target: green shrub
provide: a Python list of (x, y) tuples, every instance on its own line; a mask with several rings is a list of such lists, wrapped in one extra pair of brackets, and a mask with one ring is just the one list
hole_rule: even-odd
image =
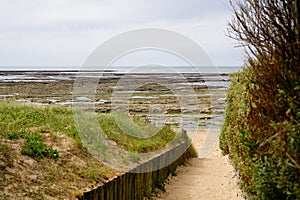
[(300, 36), (299, 32), (300, 22), (300, 1), (290, 0), (273, 1), (269, 0), (230, 0), (234, 16), (229, 25), (229, 36), (237, 40), (245, 49), (247, 53), (247, 68), (242, 72), (236, 74), (228, 93), (228, 100), (225, 123), (220, 138), (220, 146), (224, 152), (229, 154), (235, 166), (241, 175), (241, 183), (244, 189), (252, 199), (300, 199), (300, 81)]
[[(234, 165), (241, 175), (241, 186), (251, 199), (300, 199), (300, 144), (299, 103), (298, 101), (299, 93), (293, 96), (289, 94), (296, 94), (287, 90), (295, 90), (296, 86), (284, 90), (275, 88), (272, 94), (267, 93), (266, 89), (255, 83), (255, 77), (252, 73), (252, 68), (246, 68), (240, 73), (234, 74), (231, 86), (228, 91), (226, 113), (225, 120), (220, 137), (220, 146), (224, 154), (229, 154)], [(281, 88), (280, 84), (276, 88)], [(266, 98), (272, 96), (274, 98)]]
[(22, 154), (30, 156), (38, 159), (46, 157), (51, 158), (55, 158), (53, 159), (59, 158), (59, 152), (56, 150), (52, 148), (47, 146), (42, 140), (42, 135), (35, 133), (31, 134), (30, 134), (21, 151)]

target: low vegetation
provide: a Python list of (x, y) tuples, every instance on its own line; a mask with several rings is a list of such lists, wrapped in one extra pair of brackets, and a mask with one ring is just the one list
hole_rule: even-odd
[(300, 1), (290, 0), (234, 0), (231, 1), (234, 13), (234, 18), (230, 24), (229, 33), (231, 37), (239, 41), (241, 45), (245, 46), (248, 57), (246, 65), (242, 72), (234, 74), (231, 87), (228, 92), (225, 123), (220, 138), (220, 145), (224, 154), (228, 154), (240, 175), (242, 188), (250, 199), (300, 199), (300, 31)]
[[(252, 94), (259, 91), (256, 85), (251, 82), (250, 69), (245, 68), (243, 72), (235, 74), (235, 78), (232, 81), (232, 85), (228, 91), (226, 115), (225, 122), (220, 139), (220, 146), (223, 150), (224, 154), (229, 154), (232, 161), (241, 178), (241, 185), (243, 189), (251, 199), (295, 199), (299, 198), (300, 192), (300, 165), (300, 131), (299, 116), (295, 118), (291, 121), (287, 119), (283, 121), (275, 121), (270, 115), (266, 114), (265, 106), (271, 103), (279, 103), (272, 99), (265, 99), (263, 103)], [(278, 91), (278, 100), (282, 94)]]
[[(115, 175), (117, 172), (105, 166), (91, 155), (82, 144), (74, 123), (72, 110), (68, 108), (56, 106), (35, 106), (27, 104), (23, 104), (12, 102), (0, 101), (0, 191), (0, 199), (18, 198), (47, 199), (53, 197), (57, 199), (62, 198), (66, 198), (71, 199), (81, 195), (83, 191), (93, 188), (102, 183), (107, 179)], [(118, 127), (111, 114), (99, 114), (98, 119), (101, 126), (108, 138), (115, 141), (117, 145), (131, 152), (133, 158), (138, 158), (138, 153), (143, 152), (153, 151), (162, 147), (171, 142), (176, 135), (168, 126), (164, 127), (153, 137), (140, 139), (127, 135)], [(148, 122), (144, 121), (139, 118), (135, 117), (134, 121), (138, 124), (155, 131), (155, 128), (150, 126)]]
[[(104, 132), (110, 139), (114, 141), (123, 148), (128, 151), (133, 152), (144, 153), (157, 150), (163, 147), (171, 142), (175, 139), (176, 133), (171, 130), (170, 126), (165, 126), (160, 129), (150, 125), (149, 122), (141, 120), (140, 117), (134, 117), (133, 119), (135, 123), (140, 127), (138, 128), (129, 122), (129, 118), (119, 113), (117, 117), (121, 123), (122, 130), (118, 125), (111, 114), (105, 114), (98, 115), (99, 122), (101, 127)], [(124, 134), (124, 131), (131, 134)], [(139, 136), (142, 131), (143, 135)], [(152, 135), (152, 137), (147, 137)]]
[(42, 135), (39, 133), (33, 133), (28, 135), (28, 138), (24, 145), (24, 146), (21, 151), (22, 154), (30, 156), (34, 158), (41, 158), (45, 157), (52, 158), (59, 158), (59, 152), (51, 147), (49, 147), (44, 143), (42, 139)]

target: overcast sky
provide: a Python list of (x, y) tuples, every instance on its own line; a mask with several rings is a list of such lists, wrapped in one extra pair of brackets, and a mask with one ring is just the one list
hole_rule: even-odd
[(225, 36), (227, 23), (232, 15), (227, 0), (122, 0), (4, 0), (0, 0), (0, 66), (75, 66), (82, 65), (85, 60), (92, 51), (103, 42), (114, 36), (123, 32), (139, 28), (164, 28), (175, 31), (185, 35), (195, 41), (203, 48), (213, 61), (215, 65), (235, 65), (242, 65), (243, 61), (243, 57), (242, 50), (234, 47), (237, 43)]

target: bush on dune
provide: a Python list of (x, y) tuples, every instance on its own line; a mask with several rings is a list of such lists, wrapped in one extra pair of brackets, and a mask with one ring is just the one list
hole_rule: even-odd
[(229, 154), (234, 165), (241, 175), (241, 186), (251, 199), (300, 199), (300, 86), (300, 34), (299, 30), (300, 16), (300, 1), (283, 0), (279, 1), (262, 0), (256, 1), (244, 0), (233, 3), (235, 19), (230, 25), (231, 36), (247, 47), (249, 57), (247, 66), (240, 72), (233, 75), (232, 84), (228, 92), (225, 123), (220, 138), (220, 146), (224, 154)]
[[(270, 114), (269, 106), (282, 106), (282, 92), (277, 91), (278, 99), (264, 99), (264, 103), (256, 97), (260, 91), (257, 85), (251, 83), (251, 68), (245, 68), (243, 72), (235, 74), (235, 78), (232, 81), (232, 85), (228, 92), (225, 123), (220, 138), (220, 146), (225, 154), (229, 153), (231, 159), (234, 165), (241, 175), (241, 185), (245, 192), (253, 199), (294, 199), (299, 198), (300, 192), (300, 186), (299, 182), (300, 178), (300, 131), (299, 116), (295, 118), (284, 113), (282, 120), (275, 120), (279, 117), (274, 111)], [(287, 114), (290, 108), (287, 108)]]

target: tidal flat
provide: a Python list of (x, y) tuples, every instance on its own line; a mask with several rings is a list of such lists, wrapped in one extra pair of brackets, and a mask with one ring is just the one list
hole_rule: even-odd
[[(138, 115), (146, 117), (151, 120), (160, 119), (153, 123), (163, 123), (178, 126), (182, 125), (182, 116), (197, 118), (191, 120), (201, 128), (206, 126), (219, 125), (224, 112), (226, 92), (230, 83), (228, 74), (206, 74), (188, 73), (182, 74), (162, 73), (156, 74), (152, 73), (128, 74), (111, 72), (89, 71), (81, 73), (72, 70), (68, 71), (0, 71), (0, 99), (28, 103), (38, 105), (48, 105), (55, 104), (67, 107), (75, 107), (79, 105), (88, 107), (92, 107), (95, 112), (102, 113), (107, 113), (119, 108), (124, 110), (134, 116)], [(77, 91), (82, 80), (91, 84), (82, 87), (84, 91), (82, 94)]]

